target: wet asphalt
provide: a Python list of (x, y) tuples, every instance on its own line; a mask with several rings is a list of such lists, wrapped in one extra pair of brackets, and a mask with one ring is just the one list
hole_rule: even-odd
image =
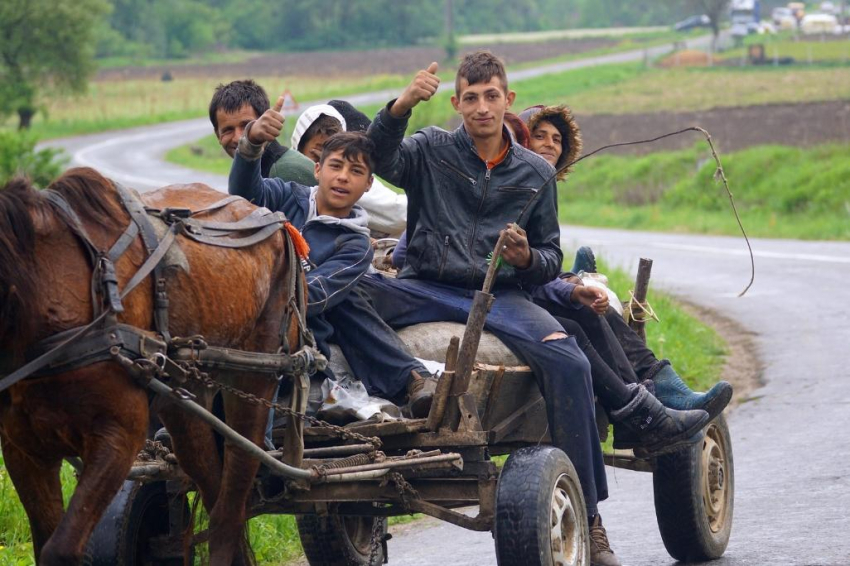
[[(844, 566), (850, 564), (850, 412), (850, 372), (846, 359), (850, 337), (850, 291), (850, 243), (753, 239), (756, 261), (756, 277), (754, 287), (742, 298), (736, 297), (749, 280), (749, 259), (742, 238), (697, 236), (584, 228), (565, 226), (561, 232), (566, 249), (589, 244), (603, 257), (634, 272), (640, 257), (653, 258), (652, 285), (719, 311), (755, 333), (756, 354), (764, 362), (764, 384), (728, 416), (735, 460), (735, 503), (732, 534), (724, 557), (710, 563), (717, 566), (797, 565)], [(610, 498), (599, 506), (613, 548), (626, 566), (652, 566), (677, 564), (665, 550), (658, 531), (654, 510), (651, 474), (608, 468)], [(453, 526), (428, 522), (426, 530), (409, 531), (389, 542), (390, 563), (407, 566), (444, 565), (496, 565), (493, 541), (489, 533), (472, 533)]]

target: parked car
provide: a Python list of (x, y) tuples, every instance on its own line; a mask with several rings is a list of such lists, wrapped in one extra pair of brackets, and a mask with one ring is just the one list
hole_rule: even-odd
[(804, 35), (824, 34), (834, 34), (838, 28), (838, 21), (836, 16), (828, 14), (810, 14), (803, 17), (800, 26), (801, 30)]
[(704, 14), (702, 15), (695, 15), (687, 18), (677, 23), (673, 26), (675, 31), (686, 31), (702, 27), (710, 27), (710, 18)]

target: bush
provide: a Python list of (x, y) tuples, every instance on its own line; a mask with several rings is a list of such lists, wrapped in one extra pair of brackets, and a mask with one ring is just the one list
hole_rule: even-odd
[(36, 185), (42, 187), (46, 186), (62, 172), (66, 159), (61, 156), (62, 151), (57, 149), (46, 149), (36, 150), (36, 139), (29, 134), (6, 131), (0, 131), (0, 185), (4, 185), (12, 178), (19, 175), (26, 176)]

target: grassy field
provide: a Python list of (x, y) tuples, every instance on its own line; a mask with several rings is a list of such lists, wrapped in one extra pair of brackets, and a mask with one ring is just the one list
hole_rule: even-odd
[[(714, 180), (714, 164), (704, 145), (690, 150), (635, 156), (596, 156), (577, 165), (574, 173), (560, 187), (560, 213), (562, 221), (579, 224), (665, 231), (698, 232), (736, 235), (739, 231), (722, 185)], [(810, 149), (781, 146), (759, 146), (722, 156), (724, 167), (743, 222), (752, 237), (850, 240), (850, 145), (825, 145)]]
[(821, 40), (819, 36), (801, 36), (800, 39), (795, 39), (792, 33), (783, 33), (772, 36), (768, 35), (760, 36), (750, 36), (745, 39), (743, 46), (716, 54), (716, 58), (722, 60), (739, 60), (747, 57), (747, 50), (749, 45), (762, 44), (765, 48), (765, 57), (769, 60), (776, 58), (792, 57), (798, 64), (810, 62), (827, 62), (850, 63), (850, 37), (839, 40), (829, 36)]
[[(659, 357), (667, 357), (673, 360), (676, 368), (695, 390), (704, 390), (719, 379), (726, 350), (723, 340), (716, 332), (682, 310), (671, 297), (651, 289), (648, 299), (659, 315), (660, 324), (650, 323), (647, 327), (648, 342)], [(30, 540), (28, 522), (12, 486), (0, 456), (0, 566), (28, 566), (32, 564), (32, 546)], [(290, 516), (263, 516), (251, 520), (249, 524), (250, 538), (259, 563), (278, 566), (287, 564), (302, 554), (294, 518)], [(600, 261), (600, 271), (608, 274), (611, 287), (621, 298), (628, 297), (628, 290), (633, 288), (633, 280), (623, 271), (610, 268)], [(63, 469), (62, 476), (66, 504), (75, 484), (72, 468), (66, 464)], [(391, 524), (408, 522), (410, 518), (402, 517), (391, 520)], [(571, 264), (573, 258), (569, 253), (566, 263)]]
[[(219, 83), (230, 81), (238, 77), (218, 77), (214, 78), (188, 78), (167, 82), (148, 80), (102, 81), (92, 83), (87, 94), (79, 98), (55, 97), (46, 106), (46, 115), (40, 112), (33, 120), (32, 133), (40, 139), (46, 139), (206, 116), (211, 93)], [(410, 78), (405, 76), (385, 75), (360, 78), (328, 79), (289, 77), (255, 77), (273, 99), (287, 87), (297, 100), (305, 102), (317, 99), (327, 100), (361, 92), (403, 87)], [(15, 127), (16, 122), (12, 117), (5, 122), (5, 128)]]
[[(578, 115), (692, 111), (723, 107), (845, 99), (850, 98), (850, 67), (830, 68), (714, 68), (666, 69), (646, 68), (641, 64), (618, 64), (570, 71), (512, 83), (510, 87), (518, 93), (513, 109), (520, 110), (534, 104), (550, 104), (567, 103)], [(456, 116), (450, 104), (450, 93), (444, 93), (415, 109), (410, 125), (409, 132), (431, 124), (445, 124)]]

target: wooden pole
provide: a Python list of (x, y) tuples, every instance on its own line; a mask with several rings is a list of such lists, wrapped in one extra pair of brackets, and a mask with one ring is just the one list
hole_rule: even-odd
[[(635, 286), (634, 299), (637, 303), (644, 304), (646, 299), (653, 260), (641, 258), (639, 264)], [(643, 312), (639, 307), (635, 309), (635, 305), (630, 305), (631, 314), (629, 322), (630, 327), (639, 335), (644, 342), (646, 341), (645, 328), (645, 316)]]

